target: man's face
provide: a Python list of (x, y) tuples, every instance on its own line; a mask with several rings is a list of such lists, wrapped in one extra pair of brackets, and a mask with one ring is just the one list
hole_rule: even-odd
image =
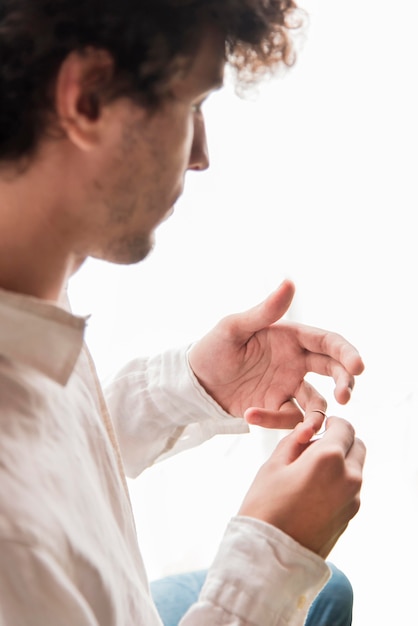
[(120, 263), (134, 263), (144, 258), (153, 247), (153, 231), (172, 210), (176, 201), (183, 191), (186, 170), (203, 170), (209, 166), (204, 122), (200, 106), (205, 98), (222, 83), (224, 64), (224, 40), (219, 34), (209, 31), (205, 36), (189, 70), (184, 77), (175, 79), (172, 85), (174, 98), (168, 100), (155, 112), (151, 114), (128, 99), (120, 99), (107, 107), (111, 122), (105, 145), (101, 149), (101, 156), (87, 187), (87, 198), (92, 222), (89, 237), (93, 247), (88, 251), (89, 255)]

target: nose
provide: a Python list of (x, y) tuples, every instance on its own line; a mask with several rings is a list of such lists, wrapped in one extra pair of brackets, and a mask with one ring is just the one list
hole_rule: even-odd
[(191, 149), (188, 170), (203, 171), (209, 168), (209, 156), (204, 119), (201, 112), (195, 113), (194, 124), (194, 132), (192, 145)]

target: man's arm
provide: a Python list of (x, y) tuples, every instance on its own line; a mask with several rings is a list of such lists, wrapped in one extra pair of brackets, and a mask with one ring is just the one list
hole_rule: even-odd
[(312, 327), (276, 321), (286, 312), (293, 296), (295, 286), (286, 280), (278, 290), (253, 309), (226, 318), (191, 348), (189, 352), (174, 350), (146, 359), (136, 359), (127, 364), (106, 390), (106, 398), (118, 436), (128, 476), (134, 477), (151, 464), (168, 456), (201, 443), (216, 434), (248, 432), (247, 423), (276, 428), (292, 428), (304, 418), (304, 413), (326, 409), (326, 401), (304, 378), (309, 370), (333, 378), (336, 385), (335, 394), (338, 401), (344, 403), (348, 401), (354, 384), (354, 376), (362, 372), (364, 366), (358, 351), (340, 335)]
[(281, 441), (274, 452), (258, 473), (243, 502), (238, 517), (232, 520), (198, 601), (181, 622), (181, 626), (206, 625), (227, 626), (303, 626), (309, 607), (329, 576), (324, 559), (358, 510), (365, 451), (363, 443), (357, 439), (350, 424), (344, 420), (334, 417), (327, 420), (327, 430), (320, 440), (302, 443), (303, 435), (298, 428)]

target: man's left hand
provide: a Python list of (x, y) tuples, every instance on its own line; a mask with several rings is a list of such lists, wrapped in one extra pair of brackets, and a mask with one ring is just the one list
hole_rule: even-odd
[(229, 413), (238, 417), (243, 417), (250, 423), (272, 428), (292, 428), (308, 414), (315, 411), (326, 411), (327, 403), (321, 394), (305, 380), (305, 375), (310, 372), (332, 377), (335, 383), (334, 396), (340, 404), (348, 403), (354, 384), (354, 376), (360, 374), (365, 367), (357, 349), (339, 334), (296, 323), (279, 321), (289, 308), (295, 291), (293, 283), (286, 279), (278, 289), (258, 305), (244, 312), (228, 316), (222, 320), (206, 335), (192, 347), (189, 356), (190, 365), (199, 381), (209, 394)]

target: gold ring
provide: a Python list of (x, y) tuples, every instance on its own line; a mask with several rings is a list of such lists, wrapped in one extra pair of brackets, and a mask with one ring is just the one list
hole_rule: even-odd
[(325, 434), (326, 430), (327, 419), (328, 419), (324, 411), (318, 409), (311, 411), (314, 412), (318, 412), (322, 414), (323, 415), (325, 419), (322, 430), (315, 434), (311, 439), (312, 442), (321, 439), (324, 434)]

